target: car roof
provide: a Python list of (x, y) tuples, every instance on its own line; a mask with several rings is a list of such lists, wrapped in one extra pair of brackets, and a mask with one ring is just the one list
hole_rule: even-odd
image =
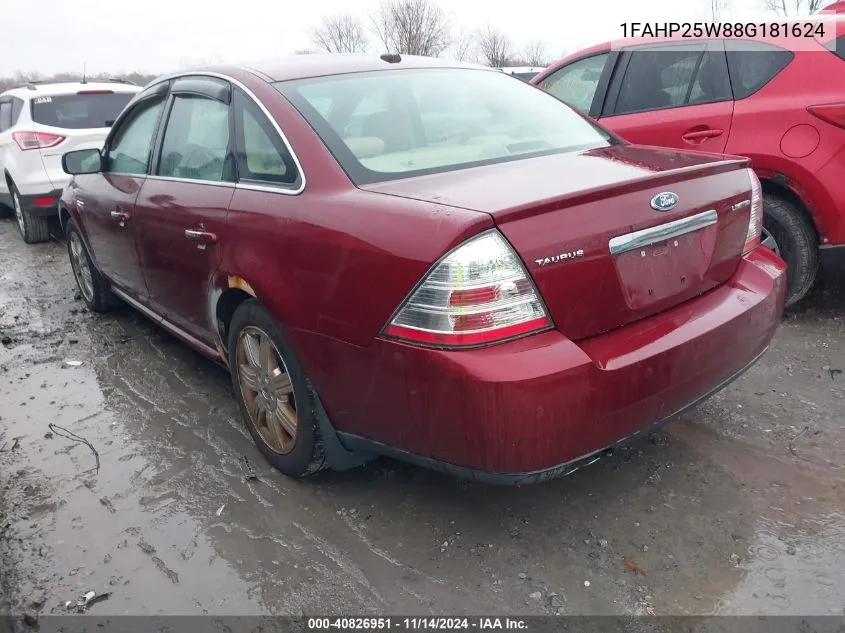
[(29, 83), (8, 90), (1, 95), (6, 96), (14, 96), (26, 100), (30, 98), (75, 94), (85, 91), (111, 91), (115, 93), (136, 93), (140, 91), (141, 87), (128, 83), (118, 81), (110, 82), (79, 82)]
[(317, 53), (290, 56), (262, 62), (242, 65), (242, 69), (264, 76), (266, 80), (274, 82), (322, 76), (384, 70), (393, 70), (431, 68), (483, 69), (494, 70), (486, 66), (450, 61), (431, 57), (400, 55), (400, 61), (393, 63), (386, 61), (379, 55), (367, 54), (341, 54)]

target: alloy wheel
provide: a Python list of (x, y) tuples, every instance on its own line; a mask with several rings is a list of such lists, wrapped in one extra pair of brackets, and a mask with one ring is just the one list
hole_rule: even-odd
[(772, 250), (776, 254), (780, 256), (780, 249), (773, 235), (763, 226), (761, 234), (761, 245)]
[(84, 245), (78, 233), (74, 231), (72, 231), (69, 240), (70, 246), (71, 266), (79, 288), (85, 298), (89, 303), (93, 301), (94, 293), (94, 285), (92, 272)]
[(290, 374), (270, 336), (266, 332), (255, 326), (247, 326), (239, 334), (236, 347), (235, 368), (237, 380), (251, 422), (269, 448), (278, 454), (288, 454), (293, 448), (297, 437), (298, 423), (296, 400)]
[(20, 201), (18, 194), (15, 192), (13, 195), (13, 201), (15, 213), (16, 218), (22, 235), (26, 235), (26, 229), (24, 220), (22, 207)]

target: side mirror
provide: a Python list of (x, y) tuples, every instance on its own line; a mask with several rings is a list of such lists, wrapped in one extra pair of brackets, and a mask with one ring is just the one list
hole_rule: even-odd
[(69, 152), (63, 155), (61, 160), (63, 169), (67, 174), (74, 175), (99, 173), (102, 169), (102, 157), (99, 149), (84, 149)]

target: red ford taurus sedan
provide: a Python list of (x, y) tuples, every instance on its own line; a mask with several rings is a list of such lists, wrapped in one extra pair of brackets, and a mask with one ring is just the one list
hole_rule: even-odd
[(64, 192), (60, 209), (78, 288), (91, 310), (103, 311), (120, 298), (204, 354), (229, 366), (235, 393), (252, 436), (268, 460), (289, 476), (307, 475), (327, 466), (343, 470), (381, 453), (479, 480), (525, 484), (565, 473), (702, 400), (744, 372), (767, 349), (784, 306), (785, 265), (772, 251), (760, 247), (761, 187), (747, 159), (635, 146), (624, 142), (545, 92), (494, 70), (424, 58), (314, 55), (263, 66), (186, 72), (157, 79), (138, 94), (118, 118), (102, 150), (69, 152), (62, 163), (75, 177)]

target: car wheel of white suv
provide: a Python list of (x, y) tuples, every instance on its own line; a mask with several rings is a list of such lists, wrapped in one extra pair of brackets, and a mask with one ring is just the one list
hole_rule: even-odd
[(46, 217), (33, 216), (27, 210), (23, 209), (18, 192), (13, 185), (12, 192), (14, 209), (16, 218), (21, 235), (23, 239), (26, 243), (35, 243), (45, 241), (49, 239), (49, 219)]

